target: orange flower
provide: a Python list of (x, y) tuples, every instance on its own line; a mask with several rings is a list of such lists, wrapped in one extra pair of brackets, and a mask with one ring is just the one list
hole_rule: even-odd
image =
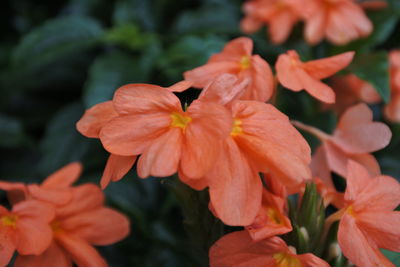
[(353, 74), (349, 74), (344, 76), (339, 76), (333, 77), (330, 84), (335, 92), (336, 96), (336, 102), (332, 105), (327, 105), (324, 107), (335, 110), (339, 114), (349, 107), (356, 104), (361, 101), (370, 104), (377, 104), (382, 100), (373, 85), (359, 78)]
[(390, 70), (391, 92), (391, 99), (389, 104), (385, 106), (384, 113), (387, 119), (393, 122), (400, 123), (400, 50), (396, 50), (391, 52), (389, 56), (390, 62)]
[(110, 153), (125, 156), (133, 156), (142, 154), (138, 161), (137, 170), (139, 176), (143, 178), (150, 175), (157, 176), (169, 176), (177, 172), (178, 168), (189, 178), (200, 178), (213, 166), (221, 148), (222, 142), (228, 135), (232, 124), (232, 120), (228, 110), (219, 104), (199, 101), (195, 101), (183, 112), (179, 99), (171, 92), (155, 85), (139, 84), (130, 84), (117, 89), (113, 99), (113, 105), (118, 115), (106, 123), (101, 129), (99, 135), (103, 145)]
[(126, 237), (129, 233), (129, 221), (125, 216), (114, 210), (104, 206), (104, 197), (102, 191), (96, 186), (92, 184), (86, 184), (72, 188), (73, 193), (71, 201), (65, 205), (57, 206), (56, 212), (56, 216), (50, 224), (53, 232), (53, 241), (50, 247), (45, 251), (39, 255), (18, 255), (14, 267), (49, 266), (53, 266), (56, 262), (58, 267), (65, 267), (72, 266), (72, 261), (79, 266), (96, 267), (108, 266), (105, 261), (92, 245), (108, 245), (116, 242)]
[(283, 43), (288, 37), (293, 27), (300, 19), (298, 8), (298, 0), (249, 0), (243, 6), (243, 10), (246, 16), (241, 22), (241, 28), (243, 32), (250, 34), (255, 32), (264, 24), (268, 24), (269, 35), (272, 42), (278, 44)]
[(310, 253), (298, 255), (294, 252), (292, 247), (288, 247), (284, 241), (278, 237), (274, 237), (258, 241), (252, 240), (247, 231), (237, 231), (224, 236), (215, 243), (211, 248), (209, 254), (211, 267), (246, 267), (250, 266), (255, 267), (265, 267), (263, 266), (278, 267), (288, 266), (293, 267), (329, 267), (329, 264), (323, 260)]
[(284, 87), (297, 92), (304, 89), (315, 98), (326, 103), (335, 103), (335, 93), (330, 87), (320, 81), (330, 76), (349, 65), (353, 58), (355, 52), (349, 52), (331, 57), (311, 61), (303, 63), (296, 51), (291, 50), (284, 54), (280, 55), (276, 63), (276, 68), (278, 80)]
[(269, 238), (278, 235), (284, 234), (292, 231), (292, 227), (289, 219), (286, 215), (285, 207), (286, 205), (286, 199), (275, 195), (270, 192), (264, 188), (262, 198), (262, 205), (259, 211), (257, 216), (252, 224), (246, 227), (252, 239), (257, 241)]
[(360, 5), (365, 9), (377, 10), (387, 8), (388, 6), (388, 2), (387, 4), (386, 0), (368, 0), (370, 1), (361, 2)]
[[(249, 100), (256, 100), (264, 102), (270, 98), (274, 89), (274, 82), (271, 69), (267, 62), (262, 59), (259, 55), (252, 55), (253, 43), (251, 39), (245, 37), (241, 37), (231, 41), (226, 45), (221, 53), (213, 55), (205, 65), (199, 67), (184, 73), (185, 80), (192, 82), (194, 87), (199, 88), (204, 88), (217, 77), (225, 73), (229, 73), (237, 76), (240, 82), (247, 79), (249, 80), (249, 84), (244, 88), (244, 92), (241, 94), (240, 99)], [(229, 90), (226, 94), (230, 94)]]
[(379, 165), (375, 158), (370, 153), (381, 149), (389, 144), (391, 137), (391, 132), (388, 126), (380, 122), (373, 122), (373, 114), (366, 104), (359, 104), (346, 110), (341, 117), (336, 129), (332, 135), (328, 135), (317, 129), (297, 122), (293, 122), (296, 126), (311, 133), (321, 140), (322, 144), (316, 150), (313, 156), (311, 166), (314, 176), (320, 177), (328, 187), (334, 188), (331, 178), (330, 172), (332, 171), (346, 178), (347, 170), (347, 161), (350, 159), (359, 163), (366, 167), (371, 175), (377, 175), (381, 172)]
[[(77, 122), (76, 126), (78, 131), (83, 135), (90, 138), (99, 138), (99, 134), (103, 126), (109, 121), (114, 118), (118, 116), (118, 114), (114, 109), (112, 101), (108, 101), (96, 105), (87, 110), (81, 119)], [(100, 182), (102, 188), (105, 189), (110, 181), (117, 181), (123, 178), (132, 167), (136, 160), (136, 155), (130, 156), (122, 156), (115, 154), (110, 154)]]
[[(258, 172), (267, 172), (277, 176), (284, 185), (297, 185), (312, 177), (308, 165), (310, 161), (310, 149), (307, 143), (290, 123), (287, 117), (271, 105), (257, 101), (239, 100), (231, 102), (227, 97), (212, 93), (219, 90), (220, 86), (218, 82), (210, 85), (204, 95), (198, 101), (213, 100), (219, 102), (228, 101), (233, 119), (230, 135), (224, 140), (219, 156), (214, 163), (213, 168), (200, 179), (191, 179), (180, 172), (180, 179), (197, 190), (209, 186), (210, 200), (216, 215), (227, 225), (248, 225), (252, 224), (261, 206), (262, 196), (262, 184)], [(221, 97), (219, 101), (217, 96)]]
[(16, 250), (22, 255), (39, 255), (49, 247), (52, 239), (52, 232), (49, 223), (54, 217), (55, 214), (52, 206), (35, 200), (31, 200), (27, 201), (23, 201), (13, 206), (11, 213), (4, 207), (0, 206), (0, 266), (7, 266), (15, 250)]
[(383, 176), (371, 177), (366, 169), (354, 161), (348, 161), (347, 187), (344, 198), (346, 203), (345, 207), (331, 217), (340, 219), (338, 234), (338, 241), (344, 255), (353, 263), (358, 266), (395, 266), (388, 259), (384, 257), (379, 248), (400, 252), (400, 228), (398, 227), (400, 223), (400, 212), (393, 211), (400, 203), (400, 184), (393, 177)]
[(366, 15), (361, 7), (352, 0), (308, 0), (305, 6), (306, 8), (304, 13), (305, 25), (305, 38), (308, 43), (313, 45), (318, 43), (325, 37), (331, 42), (337, 45), (344, 45), (354, 40), (368, 36), (373, 31), (373, 25)]

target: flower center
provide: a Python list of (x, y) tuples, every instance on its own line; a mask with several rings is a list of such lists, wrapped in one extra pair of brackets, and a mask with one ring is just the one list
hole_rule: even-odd
[(299, 259), (294, 256), (284, 252), (280, 252), (273, 255), (273, 257), (276, 261), (276, 266), (279, 267), (301, 267), (303, 266)]
[(192, 120), (192, 118), (188, 116), (186, 116), (182, 114), (177, 112), (174, 112), (170, 114), (171, 119), (171, 123), (170, 126), (173, 127), (180, 128), (184, 131), (187, 126)]
[(1, 221), (4, 226), (6, 226), (11, 227), (15, 229), (16, 227), (16, 225), (18, 218), (16, 215), (9, 215), (1, 217)]
[(53, 232), (54, 233), (58, 233), (63, 232), (63, 230), (59, 221), (54, 221), (50, 223), (51, 228)]
[(251, 66), (251, 60), (249, 56), (243, 56), (240, 61), (240, 66), (242, 70), (249, 69)]
[(277, 210), (271, 207), (270, 206), (267, 210), (267, 215), (270, 220), (274, 223), (278, 225), (280, 225), (284, 224), (284, 222), (279, 213)]
[(355, 217), (355, 213), (351, 204), (346, 210), (347, 213), (353, 217)]
[(234, 119), (233, 124), (233, 125), (230, 135), (232, 136), (236, 136), (242, 133), (243, 131), (241, 125), (242, 125), (242, 121), (238, 119)]

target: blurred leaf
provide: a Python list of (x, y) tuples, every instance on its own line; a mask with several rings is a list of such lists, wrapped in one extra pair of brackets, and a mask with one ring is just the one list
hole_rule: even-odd
[(0, 115), (0, 147), (13, 147), (18, 146), (26, 142), (27, 140), (23, 130), (22, 124), (21, 123), (18, 119), (1, 114)]
[(394, 13), (400, 16), (400, 1), (396, 0), (388, 0), (389, 4), (389, 9), (393, 10)]
[(349, 68), (356, 75), (360, 78), (371, 83), (375, 88), (386, 104), (390, 101), (390, 93), (389, 72), (389, 68), (388, 57), (387, 52), (381, 51), (367, 54), (362, 54), (357, 56)]
[(50, 63), (57, 59), (89, 47), (95, 44), (103, 34), (102, 28), (98, 22), (91, 18), (79, 16), (70, 16), (68, 17), (63, 17), (50, 20), (41, 26), (35, 29), (22, 38), (22, 39), (18, 46), (16, 47), (12, 56), (12, 61), (15, 66), (31, 66), (35, 67)]
[(395, 252), (383, 249), (381, 249), (382, 253), (395, 265), (393, 266), (400, 266), (400, 254), (399, 252)]
[(113, 51), (109, 53), (101, 56), (96, 59), (89, 71), (89, 78), (85, 85), (83, 97), (86, 109), (98, 103), (111, 100), (116, 89), (125, 84), (133, 82), (137, 83), (146, 81), (147, 77), (146, 73), (142, 70), (134, 57), (126, 53), (118, 51)]
[(155, 30), (155, 18), (153, 12), (152, 13), (151, 1), (135, 0), (121, 0), (116, 3), (115, 8), (113, 14), (113, 23), (117, 25), (132, 23), (135, 24), (139, 24), (143, 29), (148, 30)]
[(45, 135), (40, 144), (40, 148), (43, 155), (39, 165), (39, 170), (44, 177), (53, 171), (72, 161), (80, 161), (83, 157), (88, 148), (90, 143), (88, 139), (77, 132), (75, 125), (82, 115), (84, 110), (81, 104), (77, 103), (73, 103), (64, 107), (54, 115), (54, 116), (47, 126)]
[(108, 30), (104, 36), (104, 42), (111, 44), (116, 44), (124, 46), (133, 50), (141, 49), (148, 45), (152, 39), (151, 35), (140, 32), (137, 26), (133, 24), (122, 24)]

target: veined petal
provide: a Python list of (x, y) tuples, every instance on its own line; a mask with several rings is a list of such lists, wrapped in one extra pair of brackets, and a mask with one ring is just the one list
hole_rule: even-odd
[(346, 174), (347, 181), (347, 185), (345, 195), (345, 200), (349, 201), (353, 201), (357, 200), (360, 194), (370, 182), (372, 178), (364, 167), (357, 163), (351, 160), (349, 160), (347, 164), (347, 176)]
[(214, 164), (220, 150), (223, 141), (230, 133), (232, 125), (232, 118), (230, 112), (221, 105), (214, 103), (199, 101), (194, 101), (188, 109), (187, 113), (193, 119), (187, 126), (185, 131), (180, 168), (184, 175), (191, 179), (200, 178), (204, 176), (211, 168)]
[(350, 107), (341, 115), (337, 128), (343, 130), (347, 129), (351, 129), (354, 125), (371, 123), (373, 120), (373, 115), (372, 111), (366, 104), (362, 103)]
[(262, 187), (261, 178), (248, 161), (248, 160), (236, 144), (232, 138), (227, 138), (221, 150), (219, 158), (215, 163), (214, 167), (206, 176), (207, 180), (209, 184), (210, 200), (218, 216), (225, 224), (232, 225), (248, 225), (253, 222), (261, 205)]
[(338, 233), (338, 241), (344, 255), (354, 264), (358, 266), (369, 267), (381, 266), (390, 267), (395, 267), (389, 260), (384, 257), (375, 244), (372, 244), (370, 240), (366, 238), (362, 231), (357, 226), (355, 218), (348, 214), (344, 214), (340, 221)]
[(20, 202), (13, 206), (13, 207), (12, 211), (18, 215), (19, 217), (24, 218), (36, 219), (42, 222), (48, 223), (49, 222), (54, 218), (55, 214), (53, 205), (45, 203), (40, 201), (34, 200), (28, 200), (26, 201)]
[(73, 184), (79, 177), (81, 175), (82, 169), (82, 164), (78, 162), (73, 162), (63, 167), (47, 177), (45, 181), (43, 182), (41, 186), (45, 188), (67, 188)]
[(213, 62), (222, 61), (238, 61), (244, 56), (251, 56), (253, 48), (253, 40), (247, 37), (240, 37), (233, 40), (226, 44), (222, 52), (217, 54), (213, 55), (210, 60), (209, 63)]
[(52, 231), (48, 222), (41, 221), (36, 219), (26, 218), (20, 218), (17, 222), (16, 230), (18, 231), (18, 237), (17, 250), (20, 254), (25, 255), (39, 255), (43, 253), (50, 245), (53, 237), (52, 235)]
[(161, 112), (180, 111), (181, 107), (179, 99), (171, 92), (165, 88), (159, 86), (147, 84), (129, 84), (119, 88), (114, 95), (113, 101), (115, 110), (121, 115), (134, 115), (159, 113)]
[(268, 31), (272, 42), (276, 44), (280, 44), (286, 41), (291, 32), (292, 29), (294, 25), (297, 21), (297, 17), (288, 7), (287, 9), (275, 14), (276, 14), (269, 22)]
[(96, 105), (85, 111), (85, 112), (81, 119), (77, 122), (76, 126), (78, 131), (83, 135), (87, 137), (94, 138), (98, 138), (101, 128), (110, 120), (118, 115), (114, 108), (113, 101), (108, 101), (106, 102), (100, 103)]
[(103, 127), (100, 133), (100, 138), (103, 145), (110, 153), (125, 156), (132, 156), (140, 154), (157, 138), (166, 132), (169, 128), (171, 121), (170, 113), (161, 112), (159, 113), (152, 113), (139, 115), (123, 116), (112, 119), (107, 125)]
[(193, 83), (193, 87), (200, 88), (204, 88), (217, 77), (225, 73), (229, 73), (236, 74), (240, 69), (239, 62), (229, 61), (219, 61), (217, 62), (208, 63), (204, 65), (183, 73), (185, 80), (189, 81)]
[(150, 175), (158, 177), (163, 177), (170, 176), (177, 172), (179, 162), (181, 158), (182, 146), (183, 138), (182, 129), (173, 127), (161, 136), (154, 140), (142, 154), (138, 161), (137, 170), (139, 177), (144, 178), (148, 177)]
[(121, 156), (113, 154), (110, 154), (110, 155), (107, 161), (100, 183), (101, 187), (103, 190), (106, 188), (110, 181), (114, 181), (112, 182), (118, 181), (124, 177), (129, 171), (132, 167), (136, 160), (137, 156)]
[(186, 90), (192, 86), (192, 83), (188, 81), (181, 81), (171, 86), (166, 88), (168, 90), (172, 92), (182, 92)]
[(258, 55), (253, 55), (251, 58), (251, 81), (241, 99), (248, 100), (254, 100), (264, 102), (268, 101), (271, 97), (275, 89), (275, 83), (271, 68), (268, 63), (264, 60)]
[(69, 188), (48, 188), (34, 184), (27, 186), (29, 192), (31, 196), (35, 199), (51, 203), (57, 205), (62, 205), (66, 204), (71, 200), (72, 196), (72, 190)]
[(302, 66), (307, 73), (314, 78), (318, 80), (324, 79), (331, 76), (341, 70), (348, 66), (351, 62), (354, 56), (355, 52), (347, 52), (338, 55), (326, 58), (305, 62)]
[(49, 248), (40, 255), (35, 256), (33, 255), (18, 255), (14, 264), (14, 267), (38, 267), (53, 266), (56, 262), (58, 267), (72, 267), (72, 260), (68, 255), (56, 242), (52, 242)]
[(11, 236), (13, 233), (5, 228), (0, 228), (0, 266), (7, 266), (11, 259), (15, 251), (16, 247), (16, 243)]
[(299, 57), (296, 51), (289, 51), (291, 55), (285, 54), (281, 54), (278, 58), (275, 66), (277, 74), (277, 78), (282, 85), (287, 88), (294, 91), (300, 91), (304, 88), (303, 84), (304, 76), (308, 75), (297, 65), (300, 64)]

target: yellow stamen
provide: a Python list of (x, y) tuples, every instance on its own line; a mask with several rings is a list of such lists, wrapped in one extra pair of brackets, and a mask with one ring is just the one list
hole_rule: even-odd
[(11, 227), (15, 229), (16, 227), (16, 225), (18, 218), (16, 215), (9, 215), (1, 217), (1, 221), (4, 226), (6, 226)]
[(233, 125), (230, 135), (232, 136), (236, 136), (243, 133), (242, 126), (241, 128), (242, 123), (241, 120), (237, 119), (234, 119), (233, 124)]
[(346, 210), (347, 213), (353, 217), (355, 217), (355, 213), (351, 204)]
[(63, 230), (59, 221), (52, 221), (50, 225), (53, 232), (54, 233), (59, 233), (63, 232)]
[(303, 266), (299, 259), (298, 259), (294, 256), (284, 252), (280, 252), (282, 253), (277, 253), (273, 255), (273, 257), (276, 261), (276, 266), (279, 267), (301, 267)]
[(275, 209), (271, 207), (270, 206), (267, 210), (267, 215), (271, 221), (275, 223), (275, 224), (282, 225), (284, 222), (281, 217), (278, 211)]
[(184, 131), (187, 126), (192, 120), (192, 118), (188, 116), (186, 116), (182, 114), (177, 112), (174, 112), (170, 114), (171, 119), (171, 123), (170, 126), (173, 127), (180, 128)]
[(249, 69), (251, 66), (251, 60), (249, 56), (243, 56), (240, 61), (240, 65), (242, 70)]

